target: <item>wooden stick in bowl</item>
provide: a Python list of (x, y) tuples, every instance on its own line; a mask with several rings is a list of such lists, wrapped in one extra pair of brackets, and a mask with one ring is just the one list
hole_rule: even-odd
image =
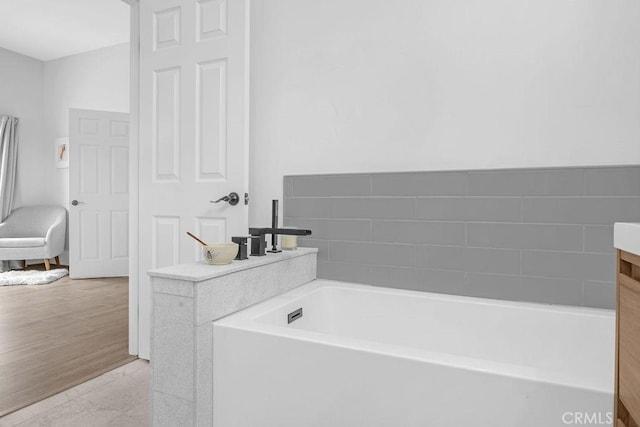
[(206, 243), (193, 234), (189, 232), (185, 233), (188, 235), (201, 244), (201, 245), (206, 246), (207, 246), (207, 243)]

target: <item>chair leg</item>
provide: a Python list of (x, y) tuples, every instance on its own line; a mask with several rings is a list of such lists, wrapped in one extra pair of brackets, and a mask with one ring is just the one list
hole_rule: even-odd
[(45, 258), (44, 261), (46, 270), (50, 270), (50, 260), (49, 258)]
[(21, 263), (22, 270), (23, 268), (24, 270), (27, 266), (26, 260), (22, 260)]
[(56, 256), (55, 258), (56, 266), (59, 267), (60, 267), (60, 261), (59, 256)]

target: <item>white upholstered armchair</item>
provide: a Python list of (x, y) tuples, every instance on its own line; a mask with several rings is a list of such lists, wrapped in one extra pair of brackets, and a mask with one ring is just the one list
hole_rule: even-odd
[(0, 260), (22, 260), (23, 269), (26, 265), (26, 260), (37, 259), (44, 259), (46, 269), (50, 270), (50, 259), (55, 257), (56, 265), (60, 265), (59, 256), (64, 250), (66, 234), (66, 210), (59, 206), (30, 206), (15, 209), (0, 226)]

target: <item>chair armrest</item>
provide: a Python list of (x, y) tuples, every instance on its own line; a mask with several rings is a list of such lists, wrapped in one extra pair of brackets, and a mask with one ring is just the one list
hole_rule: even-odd
[(65, 243), (66, 237), (66, 215), (65, 215), (52, 224), (47, 231), (45, 239), (46, 243), (46, 252), (49, 257), (59, 256), (64, 250)]

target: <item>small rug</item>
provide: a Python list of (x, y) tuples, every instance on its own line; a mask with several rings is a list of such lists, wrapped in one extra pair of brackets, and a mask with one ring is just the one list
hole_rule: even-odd
[(27, 285), (39, 285), (51, 283), (65, 276), (70, 272), (67, 269), (61, 268), (59, 269), (53, 269), (48, 271), (30, 270), (14, 270), (0, 273), (0, 286)]

